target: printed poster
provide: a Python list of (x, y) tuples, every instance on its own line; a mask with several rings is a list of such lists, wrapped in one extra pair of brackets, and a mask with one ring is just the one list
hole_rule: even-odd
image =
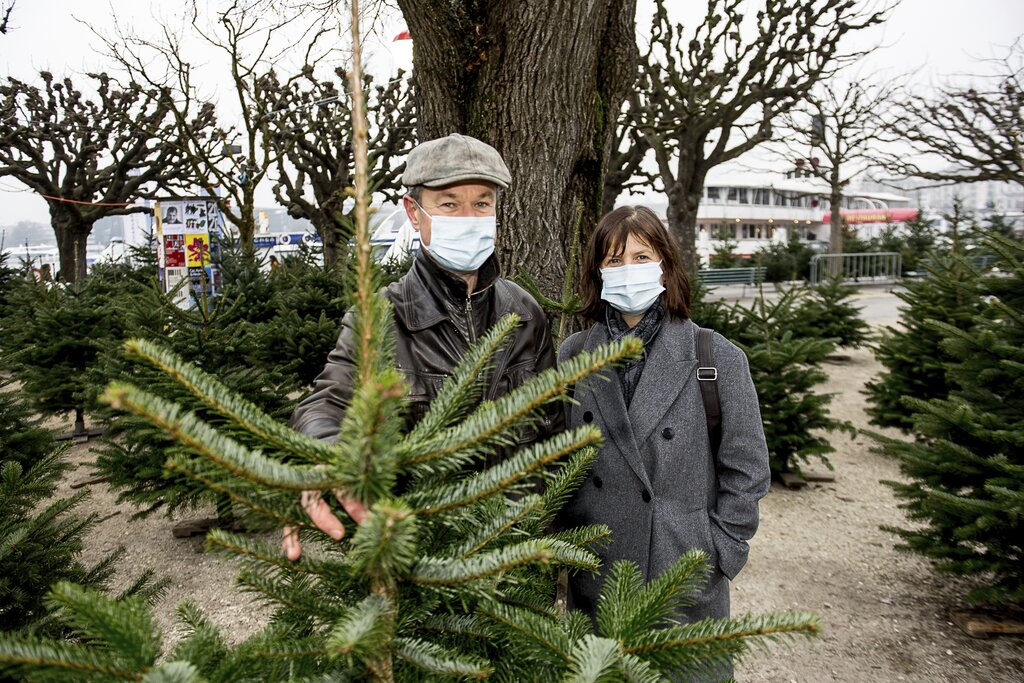
[(219, 239), (223, 234), (223, 218), (214, 201), (206, 198), (167, 199), (156, 203), (155, 208), (159, 271), (166, 292), (174, 292), (174, 302), (181, 308), (193, 308), (205, 296), (208, 300), (221, 292), (221, 275), (217, 264)]

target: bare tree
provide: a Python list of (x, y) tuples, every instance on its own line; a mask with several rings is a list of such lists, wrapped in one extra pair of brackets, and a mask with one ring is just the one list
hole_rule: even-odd
[[(272, 116), (269, 143), (274, 148), (277, 172), (274, 193), (279, 203), (287, 208), (291, 217), (311, 220), (322, 240), (326, 262), (335, 263), (341, 248), (353, 234), (352, 216), (344, 208), (348, 188), (352, 187), (354, 163), (351, 136), (352, 129), (350, 101), (345, 71), (339, 69), (335, 74), (344, 85), (341, 90), (331, 81), (317, 80), (309, 70), (288, 86), (278, 85), (276, 101), (282, 108)], [(397, 161), (408, 153), (415, 139), (415, 110), (408, 79), (401, 72), (395, 79), (374, 88), (372, 76), (365, 77), (365, 90), (368, 94), (367, 111), (370, 134), (369, 142), (370, 190), (392, 200), (397, 200), (405, 160)]]
[(603, 188), (601, 198), (601, 215), (605, 214), (614, 209), (616, 201), (622, 192), (654, 187), (654, 176), (643, 169), (643, 163), (651, 148), (647, 140), (631, 125), (629, 112), (625, 111), (618, 121), (615, 139), (612, 146), (612, 153), (608, 161), (603, 180)]
[(601, 207), (602, 176), (615, 138), (615, 124), (625, 93), (635, 78), (635, 0), (554, 1), (544, 2), (478, 2), (474, 0), (397, 0), (413, 38), (419, 139), (427, 140), (455, 132), (473, 135), (495, 146), (509, 165), (514, 182), (499, 204), (499, 252), (505, 272), (525, 271), (549, 294), (559, 293), (576, 225), (577, 206), (584, 206), (581, 223), (584, 240), (590, 235)]
[(329, 26), (303, 30), (298, 24), (304, 17), (299, 11), (286, 16), (268, 9), (265, 2), (235, 0), (216, 13), (211, 24), (197, 2), (193, 0), (186, 14), (191, 35), (226, 60), (232, 116), (238, 123), (218, 126), (215, 136), (195, 124), (197, 112), (213, 112), (215, 106), (200, 96), (200, 86), (210, 87), (209, 68), (193, 63), (182, 35), (163, 25), (159, 38), (145, 37), (116, 28), (113, 36), (99, 34), (108, 52), (133, 78), (156, 87), (170, 88), (174, 94), (172, 111), (177, 127), (165, 141), (175, 145), (188, 162), (202, 192), (216, 199), (220, 211), (237, 232), (241, 245), (251, 247), (256, 227), (256, 189), (277, 161), (277, 147), (268, 143), (272, 117), (281, 107), (281, 84), (273, 73), (273, 65), (294, 49), (295, 31), (299, 33), (299, 44), (305, 44), (304, 66), (293, 79), (310, 69), (325, 52), (316, 53), (321, 39), (335, 31)]
[[(887, 162), (888, 169), (898, 176), (910, 176), (943, 183), (992, 181), (1007, 181), (1024, 185), (1024, 59), (1024, 45), (1019, 38), (1009, 49), (1006, 57), (998, 60), (999, 72), (996, 76), (974, 77), (969, 85), (945, 85), (933, 96), (927, 98), (909, 95), (902, 101), (899, 112), (888, 123), (890, 130), (911, 146), (913, 153), (891, 157)], [(935, 161), (944, 165), (934, 171)]]
[[(47, 202), (60, 254), (60, 279), (75, 283), (86, 276), (86, 241), (95, 222), (103, 217), (145, 211), (133, 201), (150, 196), (160, 187), (171, 188), (187, 182), (185, 163), (177, 146), (166, 142), (175, 126), (170, 95), (166, 89), (143, 87), (134, 83), (122, 86), (105, 74), (91, 75), (97, 91), (92, 100), (75, 87), (70, 78), (56, 79), (50, 73), (42, 72), (42, 88), (12, 78), (0, 86), (0, 177), (11, 176), (36, 192)], [(207, 113), (192, 121), (197, 130), (204, 130), (210, 122)]]
[(5, 34), (8, 32), (10, 25), (10, 18), (16, 3), (16, 0), (6, 0), (0, 4), (0, 34)]
[(795, 161), (797, 169), (808, 176), (822, 179), (828, 183), (831, 213), (829, 249), (830, 253), (843, 253), (843, 220), (840, 210), (843, 202), (845, 189), (851, 181), (881, 159), (881, 146), (894, 142), (882, 124), (883, 116), (891, 107), (897, 92), (902, 88), (903, 78), (891, 78), (879, 83), (870, 83), (859, 76), (853, 76), (841, 82), (837, 79), (821, 84), (800, 104), (782, 117), (780, 128), (784, 133), (778, 137), (786, 158)]
[(781, 0), (767, 3), (756, 13), (754, 27), (743, 27), (745, 0), (710, 0), (703, 20), (690, 32), (669, 20), (664, 0), (657, 0), (650, 47), (641, 58), (640, 83), (629, 92), (634, 124), (654, 150), (660, 184), (668, 197), (668, 225), (680, 238), (688, 270), (696, 272), (695, 231), (697, 211), (707, 173), (717, 165), (736, 158), (770, 139), (779, 116), (804, 99), (817, 82), (827, 78), (857, 55), (840, 50), (843, 37), (884, 21), (893, 4), (857, 3), (846, 0)]

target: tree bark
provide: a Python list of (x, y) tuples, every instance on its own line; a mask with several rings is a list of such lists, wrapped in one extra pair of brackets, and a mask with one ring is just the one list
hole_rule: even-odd
[(582, 209), (581, 239), (588, 240), (601, 210), (602, 176), (614, 138), (616, 121), (626, 90), (635, 77), (635, 0), (609, 0), (581, 3), (576, 0), (559, 0), (480, 3), (453, 3), (434, 0), (398, 0), (413, 38), (420, 141), (458, 132), (475, 136), (493, 145), (500, 152), (511, 170), (512, 186), (499, 200), (498, 251), (505, 274), (514, 275), (522, 269), (547, 293), (557, 298), (568, 259), (577, 210)]
[(689, 277), (696, 277), (699, 266), (699, 258), (696, 251), (696, 232), (697, 214), (703, 191), (703, 179), (698, 184), (696, 192), (691, 188), (685, 189), (681, 188), (674, 193), (675, 197), (670, 196), (666, 214), (669, 229), (676, 237), (679, 244), (682, 257), (682, 264)]
[(56, 237), (60, 264), (58, 272), (58, 279), (67, 283), (83, 282), (87, 273), (87, 240), (92, 228), (92, 222), (84, 220), (76, 209), (53, 201), (50, 206), (51, 223)]

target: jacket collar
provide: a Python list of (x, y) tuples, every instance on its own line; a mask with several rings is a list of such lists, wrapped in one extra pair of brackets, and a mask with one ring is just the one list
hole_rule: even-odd
[[(425, 249), (420, 249), (409, 271), (401, 281), (400, 300), (394, 302), (404, 325), (411, 331), (424, 329), (450, 318), (450, 307), (462, 307), (467, 297), (467, 285), (461, 278), (440, 266)], [(471, 297), (475, 303), (493, 295), (493, 285), (500, 279), (497, 258), (493, 254), (481, 267), (478, 272), (477, 286)]]

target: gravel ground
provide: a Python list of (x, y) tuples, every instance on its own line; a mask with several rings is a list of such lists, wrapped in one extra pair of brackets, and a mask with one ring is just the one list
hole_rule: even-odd
[[(1024, 681), (1024, 639), (1004, 637), (980, 640), (967, 637), (947, 619), (949, 611), (963, 605), (964, 584), (933, 573), (925, 560), (893, 550), (893, 537), (879, 529), (881, 524), (902, 525), (905, 520), (890, 490), (878, 481), (900, 477), (896, 464), (870, 452), (867, 437), (835, 436), (835, 483), (816, 484), (797, 492), (776, 485), (762, 504), (762, 524), (752, 546), (749, 563), (733, 585), (733, 614), (779, 610), (810, 610), (822, 615), (822, 638), (772, 646), (768, 652), (757, 652), (736, 670), (738, 681), (850, 681)], [(146, 567), (172, 579), (170, 590), (155, 610), (167, 645), (175, 643), (174, 607), (182, 601), (193, 601), (236, 642), (260, 628), (269, 613), (234, 587), (235, 563), (224, 555), (196, 553), (195, 542), (171, 537), (172, 522), (159, 515), (130, 523), (131, 507), (117, 505), (104, 484), (96, 484), (83, 510), (116, 515), (100, 523), (87, 541), (86, 561), (94, 561), (122, 544), (128, 550), (117, 577), (122, 586)], [(847, 359), (827, 364), (836, 416), (867, 427), (860, 388), (881, 369), (868, 350), (849, 351)], [(58, 493), (68, 494), (68, 484), (88, 477), (89, 445), (75, 445), (69, 457), (80, 466), (67, 479)]]

